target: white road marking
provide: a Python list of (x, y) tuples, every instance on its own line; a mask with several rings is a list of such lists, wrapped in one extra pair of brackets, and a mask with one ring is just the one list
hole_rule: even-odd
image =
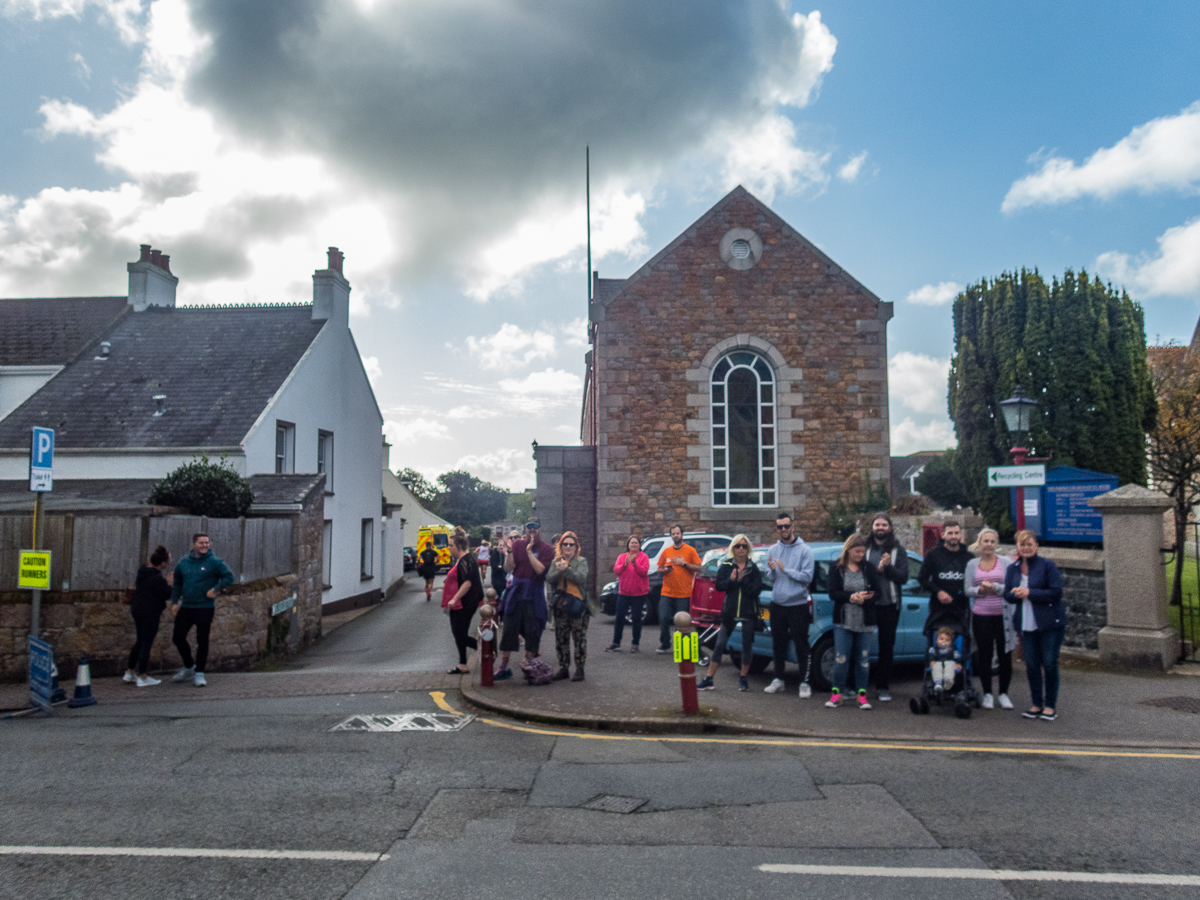
[(0, 845), (0, 855), (106, 856), (193, 858), (273, 859), (350, 862), (375, 862), (389, 859), (389, 854), (380, 853), (329, 850), (325, 851), (251, 849), (183, 848), (126, 847), (42, 846)]
[(979, 880), (1064, 882), (1172, 886), (1200, 886), (1200, 876), (1144, 873), (1103, 873), (1056, 871), (1034, 871), (925, 867), (892, 867), (779, 864), (762, 864), (757, 869), (766, 873), (861, 877), (971, 879)]

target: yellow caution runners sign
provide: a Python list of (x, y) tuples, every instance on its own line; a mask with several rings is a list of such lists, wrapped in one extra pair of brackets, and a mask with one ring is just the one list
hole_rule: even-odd
[(21, 550), (19, 556), (18, 589), (45, 590), (50, 590), (51, 551), (33, 551)]

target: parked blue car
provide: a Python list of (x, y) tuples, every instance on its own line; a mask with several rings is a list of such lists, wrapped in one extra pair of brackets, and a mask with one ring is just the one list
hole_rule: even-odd
[[(828, 570), (841, 553), (841, 543), (812, 543), (811, 547), (817, 562), (811, 589), (814, 605), (814, 621), (808, 634), (813, 656), (810, 682), (815, 691), (830, 690), (834, 660), (832, 617), (833, 604), (826, 591)], [(929, 596), (919, 585), (917, 578), (922, 562), (922, 556), (910, 552), (908, 556), (909, 578), (902, 589), (902, 601), (894, 654), (895, 662), (923, 661), (927, 648), (923, 628), (928, 610)], [(751, 557), (762, 573), (765, 587), (760, 598), (764, 617), (762, 628), (755, 636), (750, 672), (761, 673), (772, 663), (773, 651), (767, 607), (770, 602), (773, 575), (766, 565), (767, 545), (754, 548)], [(692, 607), (694, 619), (703, 611), (719, 611), (721, 595), (714, 588), (717, 568), (726, 555), (725, 550), (714, 550), (705, 555), (693, 592)], [(729, 641), (730, 656), (736, 666), (741, 664), (741, 624)], [(798, 664), (793, 644), (789, 644), (788, 660), (793, 666)], [(872, 636), (871, 660), (878, 658), (877, 638)], [(715, 645), (715, 634), (708, 639), (708, 649)]]

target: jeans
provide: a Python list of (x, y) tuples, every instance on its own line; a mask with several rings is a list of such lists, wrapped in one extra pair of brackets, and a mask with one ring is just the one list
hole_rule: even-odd
[(999, 658), (999, 693), (1007, 695), (1011, 683), (1012, 669), (1012, 658), (1011, 651), (1005, 651), (1004, 617), (1000, 615), (975, 615), (972, 620), (976, 651), (975, 656), (975, 669), (981, 681), (983, 693), (992, 693), (992, 664), (993, 654)]
[(632, 646), (639, 646), (643, 621), (644, 605), (647, 599), (647, 595), (640, 595), (634, 596), (618, 594), (612, 643), (620, 646), (623, 637), (626, 613), (630, 615), (631, 619), (632, 639)]
[(774, 670), (775, 678), (782, 679), (784, 675), (789, 640), (794, 642), (802, 681), (807, 682), (809, 673), (809, 650), (808, 633), (811, 620), (808, 603), (804, 602), (796, 605), (785, 606), (774, 603), (769, 604), (769, 619), (771, 628)]
[(660, 647), (666, 649), (671, 649), (672, 632), (674, 616), (677, 612), (690, 610), (690, 597), (679, 598), (662, 595), (659, 601)]
[(856, 690), (866, 690), (869, 676), (869, 655), (872, 632), (851, 632), (841, 625), (834, 624), (835, 663), (832, 675), (832, 680), (835, 688), (840, 691), (846, 688), (851, 661), (854, 661), (855, 685)]
[[(192, 668), (201, 673), (205, 671), (209, 647), (210, 632), (215, 613), (215, 608), (197, 608), (181, 607), (176, 614), (173, 630), (173, 643), (181, 655), (184, 668)], [(187, 639), (188, 632), (194, 625), (196, 629), (197, 649), (194, 661)]]
[(883, 691), (889, 688), (896, 636), (900, 612), (899, 606), (892, 604), (876, 606), (876, 618), (878, 641), (878, 654), (875, 677), (876, 690)]
[(1059, 684), (1059, 670), (1058, 665), (1059, 653), (1065, 637), (1065, 628), (1020, 632), (1030, 690), (1032, 706), (1038, 708), (1047, 707), (1056, 709)]
[(128, 659), (127, 669), (134, 670), (139, 674), (143, 676), (147, 674), (151, 649), (159, 629), (160, 615), (151, 616), (134, 616), (136, 636), (136, 641), (131, 650)]

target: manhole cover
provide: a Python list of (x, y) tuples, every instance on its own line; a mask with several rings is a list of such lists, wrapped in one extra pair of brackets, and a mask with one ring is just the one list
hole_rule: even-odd
[(625, 797), (610, 795), (601, 795), (584, 804), (582, 808), (591, 810), (624, 814), (632, 813), (647, 803), (647, 799)]
[(1183, 696), (1150, 699), (1141, 702), (1145, 705), (1164, 708), (1196, 714), (1200, 714), (1200, 698)]
[(381, 732), (422, 731), (431, 732), (449, 732), (458, 731), (474, 719), (474, 715), (460, 715), (445, 713), (425, 713), (421, 712), (383, 715), (355, 715), (333, 727), (330, 731)]

